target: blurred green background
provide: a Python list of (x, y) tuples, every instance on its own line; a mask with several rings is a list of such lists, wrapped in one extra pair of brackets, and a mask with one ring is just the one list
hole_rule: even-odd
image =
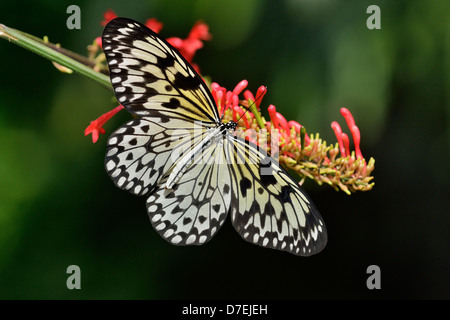
[[(86, 55), (86, 46), (103, 31), (100, 22), (104, 11), (111, 7), (118, 15), (142, 21), (154, 16), (165, 24), (160, 35), (185, 37), (198, 18), (209, 24), (213, 38), (194, 58), (204, 74), (231, 90), (241, 79), (247, 79), (253, 93), (261, 85), (269, 86), (262, 107), (274, 104), (287, 118), (303, 123), (310, 133), (317, 132), (330, 143), (336, 141), (329, 124), (335, 119), (348, 131), (338, 109), (344, 105), (352, 111), (361, 131), (363, 156), (376, 158), (374, 191), (348, 195), (308, 181), (305, 186), (325, 219), (329, 233), (329, 243), (323, 252), (308, 259), (251, 245), (240, 238), (228, 220), (212, 241), (201, 247), (176, 247), (165, 242), (153, 229), (147, 218), (144, 198), (138, 198), (116, 188), (104, 170), (103, 161), (107, 136), (102, 136), (95, 145), (82, 133), (90, 121), (117, 105), (111, 92), (83, 76), (61, 74), (46, 59), (0, 39), (0, 299), (154, 299), (209, 298), (326, 299), (365, 298), (450, 298), (449, 126), (450, 116), (450, 2), (445, 0), (362, 1), (312, 0), (259, 1), (216, 0), (178, 1), (80, 1), (82, 30), (68, 30), (66, 8), (74, 2), (50, 0), (3, 1), (0, 5), (0, 23), (41, 37), (45, 35), (69, 49)], [(368, 30), (366, 7), (376, 3), (381, 9), (381, 30)], [(373, 264), (381, 267), (381, 290), (368, 290), (366, 268)], [(74, 264), (81, 268), (81, 290), (68, 290), (66, 268)], [(107, 135), (131, 117), (123, 111), (106, 125)]]

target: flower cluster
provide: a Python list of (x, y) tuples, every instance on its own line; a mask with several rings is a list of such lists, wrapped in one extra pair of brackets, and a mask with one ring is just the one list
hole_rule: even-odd
[[(355, 150), (350, 152), (349, 139), (335, 120), (331, 125), (339, 142), (331, 146), (320, 138), (319, 134), (308, 135), (304, 127), (296, 121), (287, 121), (284, 116), (277, 112), (275, 105), (268, 105), (269, 122), (265, 120), (260, 111), (261, 101), (267, 90), (264, 86), (259, 87), (255, 96), (248, 90), (244, 90), (249, 82), (241, 80), (231, 92), (216, 83), (211, 83), (211, 91), (224, 122), (237, 121), (239, 126), (245, 129), (241, 134), (243, 138), (247, 139), (267, 150), (273, 157), (278, 157), (280, 162), (284, 167), (293, 171), (303, 177), (302, 184), (306, 177), (314, 180), (320, 185), (325, 183), (348, 194), (358, 191), (367, 191), (372, 189), (373, 185), (371, 173), (374, 169), (375, 160), (371, 157), (367, 164), (360, 150), (360, 132), (350, 111), (345, 108), (341, 108), (341, 113), (348, 125), (354, 142)], [(274, 132), (278, 133), (277, 150), (275, 155), (270, 148), (272, 144), (270, 132)], [(253, 135), (254, 131), (260, 133), (257, 140)], [(244, 100), (238, 97), (243, 92)]]
[[(350, 111), (345, 108), (341, 108), (341, 114), (345, 119), (354, 143), (354, 151), (350, 150), (349, 136), (343, 132), (339, 124), (334, 120), (331, 125), (337, 139), (337, 143), (329, 145), (316, 134), (307, 135), (305, 128), (295, 120), (287, 121), (284, 116), (277, 111), (275, 105), (269, 105), (267, 109), (270, 120), (266, 120), (262, 115), (260, 106), (263, 98), (267, 91), (267, 87), (261, 86), (257, 89), (255, 96), (250, 90), (245, 90), (248, 84), (247, 80), (242, 80), (230, 91), (214, 82), (210, 86), (211, 92), (218, 108), (219, 114), (223, 118), (223, 122), (235, 121), (242, 130), (237, 130), (236, 134), (262, 147), (274, 157), (287, 169), (295, 172), (302, 177), (301, 185), (307, 177), (314, 180), (320, 185), (325, 183), (348, 194), (358, 191), (369, 191), (374, 186), (372, 173), (375, 161), (372, 157), (367, 163), (361, 152), (360, 145), (360, 132)], [(202, 22), (197, 22), (194, 26), (186, 39), (182, 39), (174, 37), (167, 39), (185, 58), (199, 72), (198, 66), (192, 62), (195, 52), (203, 46), (203, 41), (211, 39), (207, 25)], [(85, 131), (85, 135), (92, 134), (92, 139), (95, 144), (100, 135), (105, 133), (103, 126), (113, 115), (122, 110), (124, 106), (120, 105), (91, 122)], [(100, 63), (94, 67), (100, 71), (106, 67), (104, 63), (104, 55), (98, 54), (98, 50), (101, 46), (100, 38), (97, 38), (93, 46), (88, 47), (92, 56), (99, 55), (94, 59)], [(148, 19), (145, 24), (155, 32), (159, 32), (164, 25), (155, 19)], [(103, 26), (117, 15), (110, 10), (104, 14)], [(278, 146), (275, 151), (274, 145)]]

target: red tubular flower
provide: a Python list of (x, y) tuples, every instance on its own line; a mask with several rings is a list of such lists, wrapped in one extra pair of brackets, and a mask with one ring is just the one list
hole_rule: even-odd
[(184, 58), (193, 66), (196, 71), (199, 71), (195, 64), (192, 64), (193, 56), (197, 50), (203, 47), (203, 41), (212, 39), (212, 37), (208, 30), (208, 25), (202, 22), (197, 22), (193, 27), (190, 32), (187, 38), (183, 40), (183, 39), (177, 37), (173, 37), (166, 39), (173, 47), (177, 49)]
[(255, 97), (251, 91), (247, 90), (244, 93), (244, 97), (246, 101), (250, 100), (254, 102), (258, 110), (260, 109), (260, 105), (265, 94), (266, 94), (267, 88), (264, 86), (260, 86), (257, 91), (256, 95), (256, 99)]
[(363, 156), (360, 149), (360, 133), (359, 129), (356, 125), (351, 128), (351, 132), (353, 139), (355, 147), (355, 151), (357, 159), (358, 158), (363, 158)]
[(188, 38), (204, 40), (204, 41), (208, 41), (212, 39), (212, 35), (209, 32), (209, 26), (201, 21), (197, 21), (191, 30), (189, 34)]
[(356, 125), (353, 117), (350, 111), (346, 108), (341, 108), (340, 111), (341, 115), (346, 119), (347, 125), (350, 130), (354, 142), (355, 148), (356, 157), (359, 158), (363, 158), (360, 148), (360, 133), (359, 129)]
[(235, 87), (232, 92), (234, 93), (232, 94), (238, 96), (247, 86), (248, 85), (248, 81), (244, 79), (245, 80), (240, 81)]
[(342, 142), (345, 149), (345, 153), (346, 155), (350, 155), (351, 154), (350, 149), (349, 138), (347, 134), (343, 133), (341, 135), (342, 138)]
[(260, 86), (257, 91), (256, 98), (257, 99), (255, 102), (256, 107), (259, 109), (260, 103), (261, 105), (262, 100), (265, 95), (267, 91), (267, 88), (264, 86)]
[(343, 143), (342, 136), (342, 130), (339, 124), (335, 121), (334, 120), (331, 124), (331, 127), (335, 133), (335, 135), (338, 141), (339, 147), (342, 157), (346, 157), (346, 152), (345, 147)]
[[(353, 117), (350, 111), (346, 108), (341, 108), (340, 112), (346, 121), (347, 125), (349, 128), (354, 142), (356, 158), (359, 159), (364, 159), (360, 149), (360, 133), (359, 129), (356, 125)], [(338, 140), (340, 150), (342, 157), (346, 157), (351, 155), (349, 144), (349, 139), (347, 135), (342, 132), (341, 128), (337, 122), (333, 121), (331, 125), (333, 129)]]
[(106, 26), (107, 23), (112, 20), (118, 17), (114, 12), (112, 9), (109, 9), (103, 14), (104, 20), (100, 22), (102, 26)]
[(277, 112), (276, 114), (277, 120), (280, 126), (280, 129), (283, 129), (286, 133), (290, 133), (290, 128), (286, 119), (281, 114)]
[(94, 144), (98, 139), (100, 133), (105, 135), (105, 129), (104, 131), (103, 125), (113, 116), (118, 112), (125, 108), (121, 105), (118, 106), (112, 110), (100, 116), (100, 117), (93, 121), (92, 120), (90, 124), (85, 130), (85, 136), (92, 133), (92, 140)]
[[(183, 39), (182, 39), (178, 37), (171, 37), (166, 39), (169, 43), (181, 53), (182, 53), (181, 51), (183, 47), (184, 43)], [(186, 55), (182, 54), (186, 59), (189, 62)]]
[(96, 44), (101, 48), (102, 48), (102, 41), (101, 37), (97, 37), (95, 40)]
[(355, 122), (353, 117), (351, 113), (348, 109), (343, 107), (343, 108), (340, 109), (341, 116), (342, 115), (346, 121), (348, 126), (351, 129), (354, 125), (355, 127)]
[(232, 92), (231, 91), (227, 91), (225, 95), (225, 107), (226, 109), (230, 109), (232, 105), (231, 104), (232, 98), (231, 100), (232, 95)]
[(231, 98), (231, 105), (234, 109), (234, 107), (238, 107), (239, 105), (239, 97), (236, 95), (232, 95)]
[(251, 100), (251, 101), (255, 101), (255, 99), (252, 92), (249, 90), (245, 90), (244, 93), (244, 97), (246, 101)]
[(172, 46), (178, 50), (189, 63), (191, 63), (194, 55), (197, 50), (203, 47), (203, 44), (201, 40), (197, 39), (188, 39), (184, 40), (179, 38), (173, 37), (171, 38), (166, 39)]
[(226, 89), (222, 87), (217, 83), (213, 82), (212, 84), (211, 82), (211, 89), (212, 95), (215, 101), (218, 108), (219, 114), (221, 116), (222, 116), (225, 109), (225, 102), (223, 101), (226, 94)]
[(280, 113), (276, 112), (276, 108), (274, 105), (270, 105), (268, 108), (269, 115), (272, 121), (272, 123), (275, 129), (278, 129), (286, 144), (289, 143), (290, 139), (290, 129), (287, 121), (286, 120)]
[(150, 29), (156, 33), (159, 33), (160, 31), (163, 27), (163, 23), (158, 21), (156, 18), (149, 18), (151, 19), (147, 19), (145, 25)]
[(279, 126), (278, 121), (276, 114), (276, 107), (273, 105), (269, 105), (268, 110), (269, 115), (272, 121), (273, 126), (276, 128), (280, 127)]
[[(280, 126), (279, 130), (284, 139), (285, 144), (288, 144), (290, 141), (290, 128), (287, 121), (281, 114), (277, 112), (276, 114), (277, 118), (277, 120)], [(280, 130), (281, 129), (283, 130)]]

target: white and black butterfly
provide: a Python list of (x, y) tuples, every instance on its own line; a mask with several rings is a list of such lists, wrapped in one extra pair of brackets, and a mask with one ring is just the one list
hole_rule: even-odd
[[(290, 252), (296, 255), (307, 256), (320, 252), (325, 246), (327, 241), (326, 227), (317, 209), (295, 180), (273, 159), (263, 150), (256, 145), (233, 134), (237, 126), (235, 122), (222, 123), (210, 91), (201, 78), (180, 54), (168, 43), (142, 24), (126, 18), (116, 18), (107, 24), (102, 35), (103, 47), (109, 67), (111, 81), (118, 101), (137, 118), (128, 122), (114, 132), (109, 138), (105, 161), (106, 170), (118, 187), (134, 194), (147, 197), (146, 206), (152, 225), (164, 239), (175, 245), (201, 245), (210, 240), (220, 228), (229, 213), (234, 227), (245, 240), (261, 246)], [(271, 174), (261, 174), (261, 168), (271, 169)]]

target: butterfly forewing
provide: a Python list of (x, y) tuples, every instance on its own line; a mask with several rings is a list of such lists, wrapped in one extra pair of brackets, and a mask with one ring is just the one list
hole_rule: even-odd
[(164, 119), (175, 116), (181, 116), (190, 121), (201, 121), (205, 123), (216, 123), (219, 118), (217, 109), (214, 104), (210, 92), (199, 76), (186, 61), (173, 47), (151, 30), (139, 23), (125, 18), (116, 18), (108, 23), (104, 30), (102, 37), (103, 50), (107, 59), (110, 72), (111, 81), (113, 85), (117, 99), (129, 112), (141, 116), (152, 116)]
[(318, 252), (323, 249), (327, 241), (325, 224), (314, 205), (295, 180), (264, 151), (254, 144), (233, 135), (235, 123), (228, 127), (222, 124), (211, 93), (199, 75), (173, 47), (148, 28), (130, 19), (117, 18), (108, 23), (103, 33), (103, 47), (110, 71), (111, 79), (118, 101), (130, 112), (140, 117), (130, 121), (115, 131), (109, 139), (105, 162), (106, 169), (116, 185), (135, 194), (147, 196), (147, 210), (152, 224), (162, 237), (171, 243), (179, 245), (200, 245), (210, 240), (219, 229), (230, 211), (233, 226), (245, 240), (261, 246), (287, 251), (293, 254), (307, 256)]

